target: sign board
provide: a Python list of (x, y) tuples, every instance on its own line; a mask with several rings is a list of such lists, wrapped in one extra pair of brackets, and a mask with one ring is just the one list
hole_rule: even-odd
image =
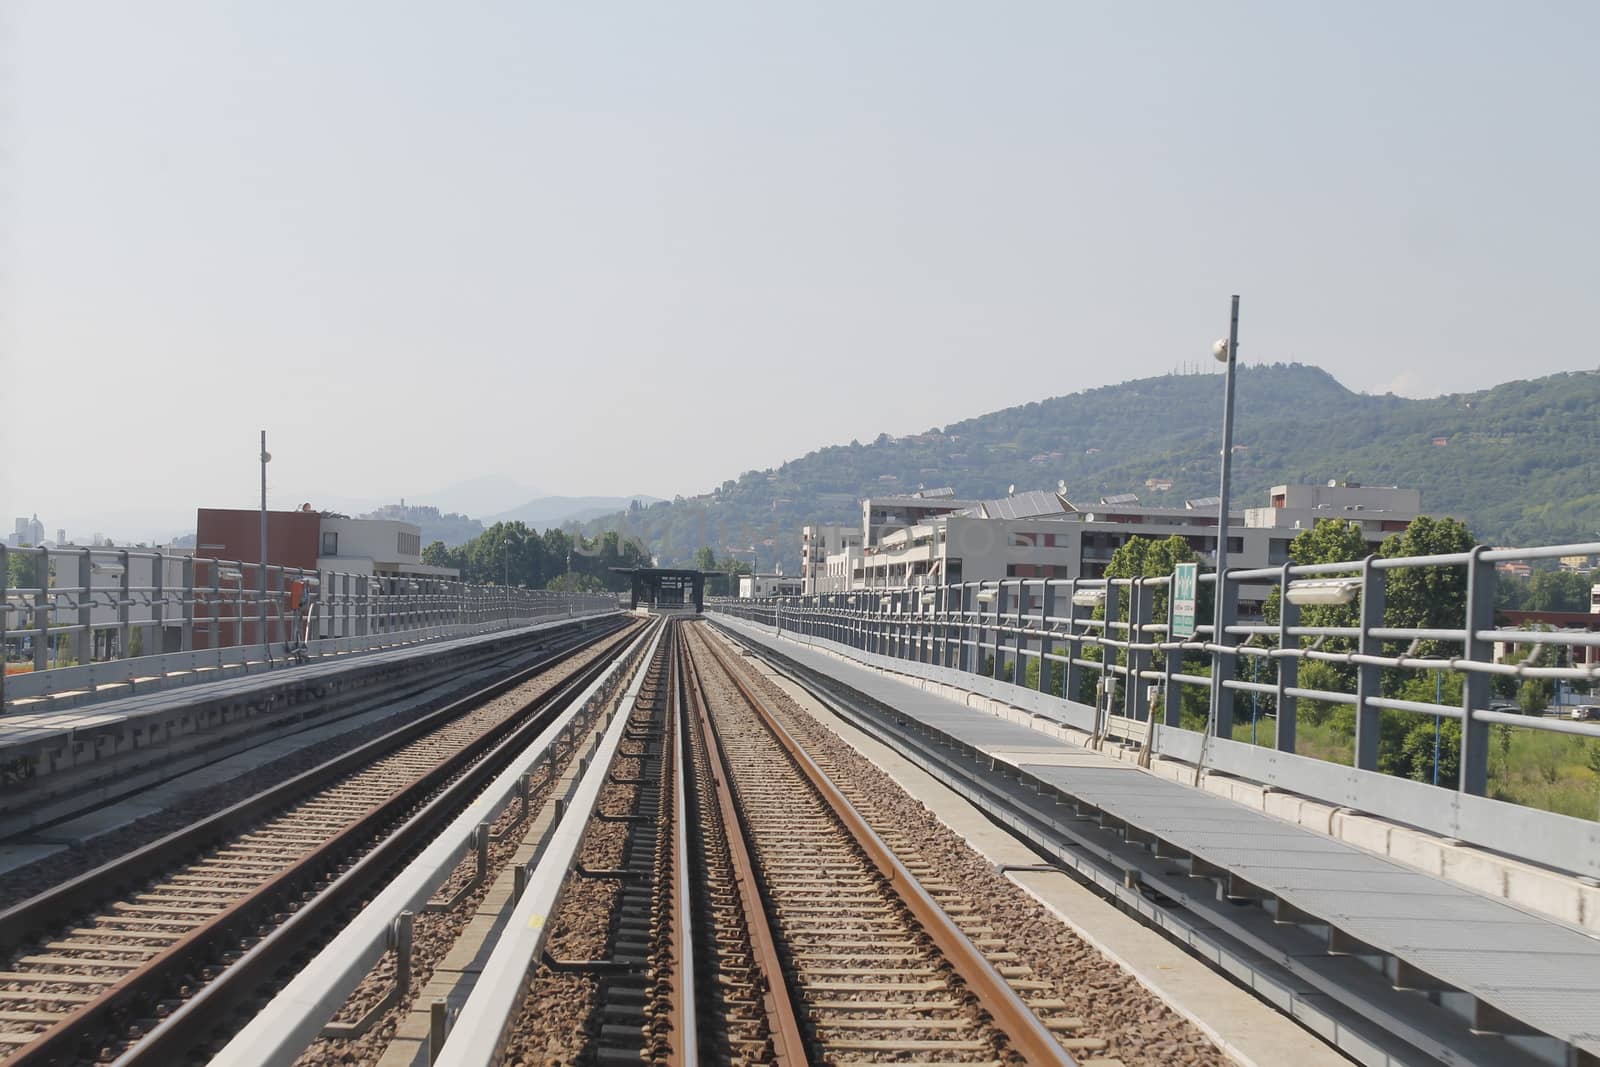
[(1172, 638), (1194, 637), (1196, 624), (1196, 602), (1198, 571), (1198, 563), (1177, 563), (1173, 575), (1171, 588), (1172, 606)]

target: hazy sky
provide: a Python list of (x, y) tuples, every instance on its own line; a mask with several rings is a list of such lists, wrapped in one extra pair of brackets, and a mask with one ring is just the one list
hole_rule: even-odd
[(36, 510), (51, 529), (105, 513), (191, 520), (194, 506), (250, 504), (258, 428), (271, 434), (274, 506), (327, 497), (392, 498), (486, 475), (562, 493), (691, 493), (830, 442), (913, 431), (1019, 402), (1172, 369), (1225, 333), (1228, 294), (1243, 293), (1243, 358), (1318, 363), (1353, 388), (1427, 395), (1600, 363), (1593, 338), (1600, 181), (1600, 5), (1516, 3), (734, 3), (6, 2), (0, 48), (1, 519)]

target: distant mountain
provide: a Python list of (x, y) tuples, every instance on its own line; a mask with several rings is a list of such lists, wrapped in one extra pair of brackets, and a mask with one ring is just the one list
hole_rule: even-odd
[[(1217, 492), (1223, 376), (1215, 373), (1147, 378), (1013, 407), (914, 435), (826, 447), (773, 469), (748, 472), (706, 494), (590, 522), (590, 530), (618, 529), (641, 537), (664, 563), (686, 561), (702, 544), (740, 549), (761, 545), (761, 555), (797, 569), (802, 523), (860, 520), (860, 498), (951, 485), (959, 497), (1003, 496), (1007, 488), (1053, 488), (1064, 480), (1069, 497), (1092, 502), (1107, 493), (1135, 492), (1147, 503), (1177, 503)], [(1335, 477), (1420, 488), (1428, 512), (1459, 516), (1487, 543), (1524, 545), (1596, 539), (1600, 524), (1600, 372), (1576, 372), (1424, 400), (1353, 393), (1320, 368), (1293, 363), (1241, 367), (1238, 371), (1233, 501), (1236, 508), (1264, 503), (1271, 484), (1322, 481)]]
[(501, 512), (514, 502), (544, 496), (543, 491), (499, 475), (484, 475), (459, 482), (425, 493), (407, 494), (411, 499), (427, 501), (444, 513), (455, 512), (465, 515), (480, 516)]
[(464, 543), (483, 533), (483, 522), (458, 513), (442, 513), (438, 507), (400, 504), (385, 505), (358, 517), (365, 519), (391, 520), (415, 523), (421, 530), (420, 541), (425, 546), (439, 540), (451, 548)]
[(626, 510), (635, 500), (643, 507), (659, 502), (659, 498), (643, 495), (628, 497), (611, 497), (599, 496), (587, 497), (541, 496), (530, 500), (516, 508), (489, 516), (483, 520), (487, 525), (497, 522), (522, 522), (532, 529), (540, 530), (572, 523), (584, 523), (599, 517)]

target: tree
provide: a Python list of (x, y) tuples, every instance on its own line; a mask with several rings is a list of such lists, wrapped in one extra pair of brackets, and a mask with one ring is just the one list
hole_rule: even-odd
[[(1105, 578), (1170, 577), (1178, 563), (1195, 561), (1196, 555), (1186, 540), (1174, 535), (1162, 540), (1133, 536), (1115, 550), (1106, 568)], [(1165, 621), (1167, 610), (1167, 592), (1165, 588), (1158, 588), (1152, 601), (1152, 620)], [(1091, 703), (1095, 700), (1094, 686), (1099, 685), (1099, 672), (1084, 672), (1084, 686), (1088, 688), (1088, 696), (1078, 695), (1081, 702)], [(1131, 604), (1131, 590), (1118, 589), (1118, 618), (1127, 619)], [(1184, 670), (1203, 670), (1205, 659), (1201, 655), (1184, 664)], [(1085, 648), (1085, 658), (1098, 660), (1103, 658), (1098, 647)], [(1094, 608), (1093, 618), (1105, 619), (1104, 605)], [(1118, 651), (1115, 663), (1126, 664), (1126, 654)], [(1197, 604), (1197, 612), (1203, 615), (1204, 606)]]
[(1591, 580), (1590, 576), (1576, 572), (1563, 570), (1542, 570), (1534, 573), (1528, 584), (1528, 594), (1525, 606), (1527, 610), (1584, 612), (1588, 611)]
[[(27, 552), (7, 552), (6, 585), (8, 589), (29, 588), (40, 588), (40, 583), (38, 579), (40, 561), (38, 556)], [(23, 544), (21, 548), (32, 547)]]
[(465, 551), (460, 548), (449, 548), (443, 541), (435, 540), (422, 551), (421, 560), (423, 564), (429, 566), (464, 569), (466, 558)]
[[(1385, 595), (1385, 622), (1392, 627), (1439, 628), (1459, 628), (1465, 616), (1467, 589), (1467, 568), (1459, 566), (1431, 566), (1393, 569), (1386, 572)], [(1404, 532), (1392, 535), (1380, 546), (1379, 555), (1387, 558), (1455, 554), (1470, 551), (1475, 543), (1470, 530), (1457, 519), (1418, 516)]]
[(606, 591), (604, 584), (596, 577), (590, 574), (561, 574), (547, 584), (546, 589), (562, 592), (602, 592)]
[[(1418, 781), (1430, 782), (1434, 781), (1435, 725), (1432, 721), (1416, 721), (1405, 734), (1397, 762), (1402, 766), (1391, 773), (1399, 773)], [(1438, 725), (1438, 782), (1442, 787), (1453, 788), (1459, 777), (1459, 766), (1461, 728), (1459, 720), (1449, 719)]]
[[(1294, 564), (1303, 565), (1355, 562), (1365, 558), (1371, 552), (1358, 523), (1325, 518), (1296, 536), (1289, 545), (1289, 557)], [(1306, 659), (1300, 665), (1301, 686), (1333, 692), (1353, 692), (1356, 670), (1348, 664), (1336, 664)], [(1353, 627), (1359, 620), (1359, 604), (1304, 606), (1300, 611), (1300, 625), (1311, 627)], [(1308, 722), (1319, 723), (1332, 714), (1336, 705), (1303, 701), (1299, 706), (1306, 709)], [(1281, 591), (1273, 587), (1262, 610), (1268, 623), (1276, 623), (1281, 615)], [(1354, 643), (1350, 638), (1332, 637), (1323, 641), (1321, 651), (1348, 652), (1354, 650)]]

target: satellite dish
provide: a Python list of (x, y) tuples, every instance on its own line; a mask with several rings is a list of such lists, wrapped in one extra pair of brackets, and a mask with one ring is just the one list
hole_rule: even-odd
[(1016, 489), (1015, 484), (1009, 484), (1008, 487), (1008, 496), (1015, 494)]

